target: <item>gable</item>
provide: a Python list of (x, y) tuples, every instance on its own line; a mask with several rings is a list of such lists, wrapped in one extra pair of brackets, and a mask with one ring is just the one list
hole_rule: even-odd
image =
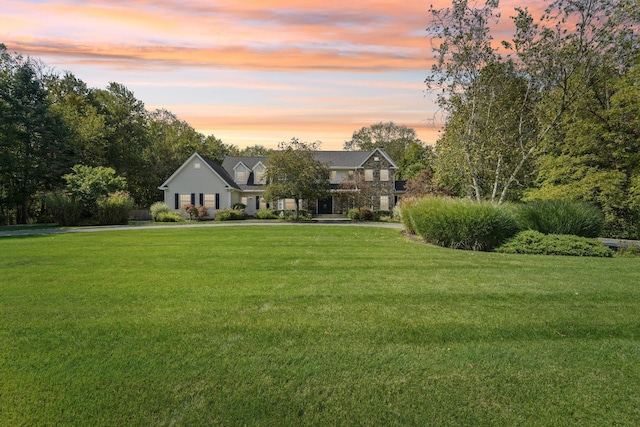
[(169, 186), (178, 182), (195, 182), (211, 180), (212, 179), (220, 181), (220, 184), (227, 188), (239, 189), (235, 183), (222, 167), (210, 159), (201, 156), (196, 152), (185, 161), (162, 185), (158, 187), (161, 190), (167, 190)]

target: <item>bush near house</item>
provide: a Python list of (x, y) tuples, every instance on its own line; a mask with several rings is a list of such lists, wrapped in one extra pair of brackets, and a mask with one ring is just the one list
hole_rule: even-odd
[(595, 206), (583, 202), (566, 200), (537, 200), (515, 206), (514, 213), (521, 230), (534, 230), (544, 234), (552, 234), (571, 235), (594, 238), (600, 236), (604, 225), (604, 217), (600, 209)]
[(273, 210), (269, 209), (261, 209), (259, 210), (258, 210), (256, 215), (258, 219), (277, 219), (278, 217), (274, 212)]
[(170, 212), (170, 208), (169, 207), (166, 203), (162, 202), (157, 202), (153, 204), (152, 204), (150, 208), (151, 216), (153, 221), (159, 221), (159, 219), (158, 219), (161, 214), (165, 214)]
[(113, 225), (128, 224), (130, 213), (134, 206), (134, 201), (127, 191), (118, 191), (107, 196), (103, 196), (97, 199), (96, 204), (95, 218), (100, 225)]
[(159, 212), (155, 220), (157, 222), (183, 222), (186, 220), (185, 219), (180, 213), (176, 212)]
[[(296, 214), (295, 210), (275, 210), (274, 213), (277, 217), (286, 221), (292, 221), (296, 220)], [(312, 214), (307, 210), (303, 209), (299, 209), (298, 214), (298, 220), (307, 221), (312, 219)]]
[(496, 252), (515, 254), (567, 255), (572, 256), (609, 257), (613, 256), (613, 251), (608, 248), (602, 243), (596, 239), (582, 237), (570, 235), (544, 234), (540, 232), (531, 230), (521, 232), (501, 246), (496, 249)]
[(357, 209), (352, 209), (348, 211), (348, 216), (351, 220), (356, 221), (373, 221), (375, 217), (374, 218), (374, 213), (371, 209), (367, 208), (355, 208)]
[(455, 199), (440, 197), (427, 197), (409, 204), (403, 212), (403, 221), (410, 219), (413, 230), (427, 242), (450, 248), (470, 250), (489, 251), (500, 245), (507, 239), (514, 236), (518, 230), (518, 226), (514, 217), (505, 210), (496, 205), (489, 203), (478, 203), (467, 200)]
[(243, 210), (231, 209), (224, 209), (216, 211), (215, 216), (215, 221), (224, 221), (241, 220), (245, 220), (245, 214)]

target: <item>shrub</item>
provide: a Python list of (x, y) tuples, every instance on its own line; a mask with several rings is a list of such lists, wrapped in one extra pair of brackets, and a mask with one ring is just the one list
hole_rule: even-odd
[(502, 253), (525, 254), (558, 255), (581, 256), (606, 257), (611, 257), (614, 253), (602, 243), (596, 239), (582, 237), (571, 235), (544, 234), (540, 232), (531, 230), (521, 232), (501, 246), (495, 250)]
[(130, 216), (130, 212), (133, 208), (134, 204), (133, 200), (127, 191), (118, 191), (116, 192), (99, 198), (96, 203), (96, 212), (95, 217), (100, 225), (104, 225), (127, 224)]
[(352, 209), (348, 211), (348, 216), (351, 220), (358, 221), (374, 221), (374, 213), (371, 209), (365, 208), (355, 208), (357, 209)]
[(458, 249), (490, 251), (517, 233), (518, 229), (515, 219), (508, 213), (496, 205), (489, 203), (476, 203), (471, 201), (437, 197), (428, 197), (412, 203), (403, 215), (407, 213), (410, 217), (412, 228), (428, 242), (442, 246)]
[[(279, 218), (287, 221), (291, 221), (295, 220), (295, 210), (277, 210), (273, 213)], [(299, 211), (298, 220), (312, 220), (312, 214), (304, 209), (300, 209)]]
[(558, 200), (537, 200), (520, 205), (514, 210), (521, 230), (534, 230), (546, 234), (554, 234), (573, 235), (585, 237), (599, 237), (604, 224), (604, 217), (601, 211), (596, 207), (583, 202)]
[(245, 219), (244, 211), (235, 209), (223, 209), (217, 211), (215, 215), (215, 221), (224, 221), (237, 220), (241, 220)]
[(163, 202), (157, 202), (153, 204), (152, 204), (150, 208), (151, 216), (153, 221), (159, 221), (158, 218), (160, 214), (169, 213), (170, 209), (168, 205), (167, 205)]
[[(397, 206), (397, 214), (404, 227), (405, 231), (410, 234), (416, 234), (416, 230), (414, 229), (413, 224), (411, 220), (411, 210), (414, 203), (420, 199), (408, 198), (403, 198)], [(396, 209), (394, 209), (394, 213), (396, 213)]]
[(262, 219), (276, 219), (278, 218), (276, 214), (270, 209), (259, 209), (257, 213), (257, 218)]
[(162, 212), (158, 214), (156, 221), (159, 222), (183, 222), (186, 220), (185, 219), (180, 213), (176, 212)]
[(380, 221), (384, 219), (386, 220), (390, 220), (392, 216), (392, 212), (389, 210), (374, 210), (373, 213), (373, 217), (374, 221)]
[(246, 209), (246, 205), (242, 203), (237, 203), (232, 206), (232, 208), (235, 210), (242, 210)]
[(62, 192), (50, 193), (44, 197), (44, 202), (46, 214), (50, 216), (59, 226), (69, 226), (78, 225), (82, 216), (83, 210), (83, 206), (78, 200), (67, 193)]
[(614, 256), (616, 257), (627, 258), (636, 258), (640, 257), (640, 247), (636, 245), (629, 245), (627, 246), (623, 246), (618, 249), (615, 253)]

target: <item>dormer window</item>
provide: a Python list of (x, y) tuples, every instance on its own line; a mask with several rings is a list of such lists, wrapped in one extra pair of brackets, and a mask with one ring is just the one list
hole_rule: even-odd
[(236, 182), (245, 182), (246, 179), (246, 175), (244, 170), (236, 170)]

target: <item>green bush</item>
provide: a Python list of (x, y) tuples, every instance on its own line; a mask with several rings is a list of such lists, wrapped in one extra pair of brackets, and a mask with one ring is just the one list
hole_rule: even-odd
[(496, 205), (489, 203), (478, 203), (467, 200), (454, 199), (439, 197), (427, 197), (410, 204), (403, 216), (408, 213), (413, 229), (428, 242), (442, 246), (457, 249), (488, 251), (493, 249), (517, 233), (518, 229), (515, 219), (505, 210)]
[(134, 202), (129, 193), (122, 191), (117, 191), (117, 192), (98, 198), (96, 205), (95, 218), (100, 225), (105, 225), (128, 224), (130, 213), (134, 206)]
[(570, 235), (544, 234), (540, 232), (531, 230), (521, 232), (501, 246), (495, 252), (518, 254), (562, 255), (575, 256), (611, 257), (614, 253), (602, 243), (596, 239), (582, 237)]
[(392, 218), (392, 211), (388, 210), (374, 210), (373, 213), (373, 217), (374, 221), (380, 221), (384, 219), (388, 220)]
[(179, 213), (177, 212), (173, 212), (169, 211), (171, 212), (162, 212), (158, 214), (156, 221), (159, 222), (184, 222), (185, 218)]
[[(277, 210), (273, 213), (279, 218), (287, 221), (291, 221), (295, 220), (295, 210)], [(312, 220), (312, 214), (304, 209), (300, 209), (299, 211), (298, 220)]]
[(373, 221), (375, 217), (374, 218), (374, 213), (371, 209), (365, 208), (355, 208), (357, 209), (352, 209), (348, 211), (348, 216), (351, 220), (358, 221)]
[(628, 246), (623, 246), (618, 249), (615, 253), (614, 256), (616, 257), (627, 258), (639, 258), (640, 256), (640, 247), (636, 245), (630, 245)]
[(276, 219), (278, 218), (274, 211), (270, 209), (259, 209), (257, 213), (257, 218), (260, 219)]
[(395, 207), (398, 209), (394, 209), (394, 213), (402, 223), (406, 232), (410, 234), (417, 234), (413, 226), (411, 219), (411, 211), (413, 204), (417, 202), (418, 199), (405, 199), (403, 198), (400, 203)]
[(81, 202), (67, 193), (62, 192), (50, 193), (44, 197), (44, 202), (46, 215), (50, 216), (59, 226), (69, 226), (78, 225), (81, 219), (83, 211), (83, 206)]
[(558, 200), (538, 200), (518, 205), (514, 212), (521, 230), (534, 230), (546, 234), (574, 235), (584, 237), (599, 237), (604, 225), (604, 217), (601, 211), (596, 207), (583, 202)]
[(157, 202), (153, 204), (152, 204), (150, 208), (151, 216), (153, 221), (159, 221), (158, 219), (159, 215), (167, 213), (171, 212), (170, 211), (170, 209), (168, 205), (167, 205), (163, 202)]
[(241, 220), (245, 219), (244, 211), (240, 210), (232, 209), (224, 209), (216, 211), (215, 216), (215, 221), (222, 221)]

